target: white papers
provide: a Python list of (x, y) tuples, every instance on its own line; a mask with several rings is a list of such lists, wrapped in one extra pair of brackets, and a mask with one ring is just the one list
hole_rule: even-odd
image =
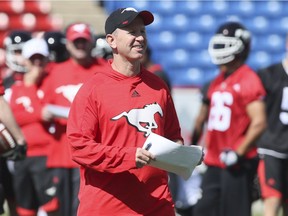
[(47, 106), (48, 111), (52, 113), (55, 116), (61, 118), (65, 118), (67, 119), (68, 117), (70, 108), (68, 107), (61, 106), (49, 104)]
[(151, 161), (149, 165), (158, 168), (171, 172), (181, 176), (186, 180), (191, 176), (194, 169), (199, 163), (202, 157), (203, 152), (202, 147), (198, 146), (187, 146), (181, 145), (163, 137), (154, 133), (151, 133), (144, 143), (143, 147), (145, 150), (149, 144), (150, 146), (148, 151), (155, 155), (156, 159), (155, 161)]

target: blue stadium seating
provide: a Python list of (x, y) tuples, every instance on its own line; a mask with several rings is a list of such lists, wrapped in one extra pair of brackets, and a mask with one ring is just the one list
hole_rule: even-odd
[(147, 31), (152, 32), (159, 33), (159, 31), (168, 30), (166, 26), (163, 24), (164, 22), (165, 17), (161, 16), (161, 14), (155, 13), (153, 13), (154, 17), (154, 22), (150, 25), (147, 27)]
[(248, 64), (255, 70), (257, 70), (263, 67), (265, 67), (271, 64), (273, 59), (268, 52), (267, 52), (263, 50), (259, 50), (259, 51), (252, 52), (248, 59)]
[(198, 31), (196, 31), (192, 30), (194, 31), (189, 31), (185, 32), (177, 33), (177, 44), (179, 48), (187, 49), (188, 50), (195, 51), (203, 49), (207, 49), (208, 45), (208, 40), (210, 37), (210, 35), (208, 36), (202, 34)]
[(177, 44), (175, 33), (172, 31), (168, 31), (168, 30), (166, 31), (161, 31), (155, 32), (148, 34), (149, 42), (153, 48), (151, 48), (156, 50), (154, 51), (161, 50), (169, 51), (169, 48), (172, 52), (175, 48), (175, 47)]
[(175, 7), (175, 13), (184, 13), (188, 16), (190, 17), (193, 16), (197, 16), (202, 14), (203, 8), (204, 6), (203, 1), (197, 0), (193, 0), (195, 1), (181, 1), (177, 2), (177, 7)]
[(251, 1), (232, 1), (228, 3), (230, 3), (229, 12), (231, 14), (237, 14), (242, 16), (240, 17), (246, 18), (253, 17), (251, 16), (255, 15), (255, 4)]
[(151, 11), (154, 11), (159, 13), (165, 16), (170, 16), (174, 14), (175, 14), (175, 8), (177, 8), (177, 2), (173, 0), (165, 0), (160, 1), (151, 1), (150, 8)]
[(164, 21), (164, 25), (170, 30), (177, 32), (186, 32), (188, 27), (189, 27), (190, 23), (189, 17), (186, 15), (182, 13), (178, 13), (170, 16), (166, 16), (166, 19)]
[(217, 74), (217, 67), (212, 64), (207, 51), (209, 40), (215, 32), (219, 25), (229, 20), (234, 20), (242, 22), (252, 34), (252, 40), (251, 53), (247, 62), (253, 69), (257, 70), (270, 64), (276, 62), (281, 61), (285, 54), (285, 42), (288, 31), (288, 1), (274, 0), (244, 0), (240, 1), (220, 0), (203, 1), (201, 0), (163, 0), (153, 1), (149, 0), (119, 1), (105, 1), (105, 6), (108, 13), (117, 8), (130, 6), (140, 10), (146, 9), (152, 11), (155, 16), (155, 22), (151, 25), (147, 27), (147, 32), (150, 46), (153, 50), (153, 59), (162, 64), (164, 68), (168, 73), (171, 78), (173, 85), (182, 86), (186, 85), (195, 86), (200, 86)]
[(286, 9), (288, 4), (283, 1), (275, 1), (269, 0), (271, 1), (264, 1), (260, 2), (260, 1), (255, 3), (257, 8), (257, 10), (254, 10), (254, 14), (257, 15), (265, 15), (268, 19), (273, 18), (277, 18), (283, 15), (285, 15), (284, 12), (287, 13), (287, 9), (285, 10), (285, 3), (286, 5)]
[[(276, 19), (277, 18), (273, 19), (272, 20), (270, 27), (275, 33), (282, 34), (284, 36), (286, 36), (288, 32), (288, 13), (287, 15), (282, 17), (282, 16)], [(288, 0), (287, 3), (286, 8), (288, 8)]]
[(203, 1), (203, 8), (205, 8), (205, 12), (210, 14), (214, 16), (213, 17), (223, 16), (223, 14), (227, 14), (229, 11), (229, 2), (227, 1)]

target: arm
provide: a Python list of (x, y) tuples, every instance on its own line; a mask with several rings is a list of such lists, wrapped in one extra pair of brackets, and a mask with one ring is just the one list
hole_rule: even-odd
[(1, 95), (0, 98), (0, 119), (7, 128), (12, 134), (15, 138), (18, 144), (25, 144), (25, 140), (24, 136), (22, 132), (17, 124), (13, 114), (9, 106), (9, 105)]
[(236, 152), (239, 156), (243, 156), (249, 149), (264, 131), (267, 125), (266, 124), (266, 120), (265, 105), (263, 101), (259, 100), (257, 100), (247, 105), (246, 109), (249, 116), (251, 120), (251, 122), (249, 126), (245, 137), (242, 144), (240, 145), (236, 151)]
[[(98, 104), (96, 98), (97, 98), (93, 93), (89, 93), (91, 88), (94, 88), (94, 84), (89, 82), (91, 85), (83, 86), (86, 88), (80, 88), (71, 106), (67, 124), (67, 135), (72, 153), (72, 159), (77, 163), (84, 167), (88, 167), (100, 172), (117, 173), (137, 168), (136, 166), (135, 157), (137, 157), (141, 167), (142, 160), (147, 161), (148, 151), (146, 152), (136, 147), (108, 145), (103, 144), (103, 140), (107, 138), (103, 136), (100, 128), (99, 117)], [(107, 119), (106, 113), (102, 113), (102, 124), (105, 124)], [(110, 134), (114, 133), (112, 127), (110, 132)], [(139, 153), (136, 155), (136, 150)], [(119, 141), (118, 139), (114, 141)]]
[(195, 124), (194, 128), (192, 132), (192, 145), (197, 145), (198, 142), (202, 135), (205, 122), (207, 121), (209, 112), (209, 106), (210, 102), (208, 98), (208, 93), (209, 87), (211, 82), (209, 82), (205, 84), (201, 90), (202, 103), (201, 104), (200, 110), (196, 118)]
[(24, 159), (26, 155), (27, 147), (25, 139), (23, 134), (21, 130), (17, 124), (12, 112), (8, 104), (3, 97), (4, 96), (0, 96), (0, 120), (7, 128), (11, 133), (14, 138), (15, 138), (18, 145), (17, 145), (9, 155), (6, 155), (7, 158), (11, 160), (19, 160)]

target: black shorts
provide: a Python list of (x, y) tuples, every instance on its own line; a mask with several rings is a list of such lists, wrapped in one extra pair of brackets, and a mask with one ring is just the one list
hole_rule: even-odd
[(61, 216), (76, 216), (79, 204), (78, 193), (79, 193), (80, 179), (80, 173), (79, 168), (57, 168), (59, 169), (55, 169), (57, 177), (59, 180), (59, 182), (57, 190), (58, 196), (60, 203), (60, 208)]
[(0, 160), (0, 214), (3, 214), (4, 212), (3, 206), (4, 204), (5, 197), (4, 193), (3, 178), (3, 162), (4, 161)]
[(249, 160), (243, 160), (241, 165), (235, 169), (224, 169), (217, 167), (209, 166), (204, 174), (202, 181), (201, 187), (202, 193), (202, 198), (200, 198), (194, 207), (194, 214), (198, 216), (250, 216), (251, 214), (252, 195), (253, 189), (253, 182), (257, 172), (258, 160), (257, 158)]
[(57, 182), (54, 182), (54, 170), (46, 168), (46, 160), (47, 160), (45, 156), (40, 156), (36, 157), (28, 157), (24, 160), (15, 162), (15, 166), (14, 189), (16, 198), (17, 210), (19, 212), (23, 211), (32, 213), (37, 211), (40, 206), (47, 212), (51, 211), (55, 211), (59, 207), (58, 200), (56, 197), (56, 186)]
[(288, 159), (281, 159), (268, 155), (263, 155), (263, 157), (260, 162), (258, 170), (259, 180), (260, 180), (261, 194), (263, 198), (273, 197), (277, 197), (284, 200), (288, 201)]
[(8, 169), (6, 159), (2, 157), (0, 157), (0, 213), (1, 215), (4, 211), (3, 209), (4, 201), (5, 199), (9, 199), (13, 200), (14, 199), (14, 195), (13, 184), (12, 175)]

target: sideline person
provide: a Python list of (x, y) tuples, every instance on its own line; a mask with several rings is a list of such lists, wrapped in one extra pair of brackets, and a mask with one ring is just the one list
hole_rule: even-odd
[[(256, 147), (256, 141), (264, 131), (266, 126), (265, 107), (263, 100), (266, 93), (261, 81), (255, 72), (245, 63), (250, 51), (251, 36), (249, 31), (241, 24), (237, 22), (226, 22), (219, 27), (215, 35), (211, 38), (208, 51), (214, 64), (218, 65), (220, 72), (218, 76), (210, 83), (207, 94), (206, 108), (202, 108), (208, 117), (207, 124), (207, 131), (205, 137), (206, 150), (204, 161), (207, 166), (207, 169), (203, 176), (201, 187), (203, 192), (202, 197), (195, 206), (194, 213), (198, 216), (251, 216), (252, 194), (255, 176), (257, 172), (258, 162)], [(204, 115), (202, 119), (207, 119)]]
[(103, 215), (126, 215), (175, 216), (174, 205), (168, 187), (168, 176), (166, 171), (147, 166), (151, 160), (156, 158), (149, 151), (142, 148), (144, 142), (151, 132), (158, 134), (183, 145), (179, 123), (172, 98), (168, 88), (164, 81), (144, 68), (140, 61), (144, 54), (147, 46), (146, 26), (152, 23), (154, 19), (153, 13), (146, 11), (138, 12), (135, 8), (119, 8), (108, 16), (105, 25), (106, 39), (113, 51), (113, 59), (109, 60), (107, 69), (97, 73), (81, 87), (72, 104), (68, 120), (67, 134), (71, 147), (73, 160), (80, 165), (81, 184), (79, 196), (80, 202), (78, 216)]
[[(26, 143), (25, 138), (20, 128), (17, 123), (9, 105), (4, 97), (5, 89), (3, 85), (3, 81), (0, 75), (0, 120), (11, 133), (15, 138), (18, 145), (16, 147), (12, 153), (8, 158), (15, 160), (22, 159), (26, 157), (26, 151), (27, 147)], [(16, 207), (12, 183), (12, 178), (11, 174), (8, 169), (6, 163), (6, 158), (2, 157), (4, 158), (0, 158), (0, 214), (4, 213), (4, 209), (3, 207), (5, 199), (7, 199), (9, 210), (11, 216), (16, 216)]]
[[(51, 69), (47, 78), (44, 82), (43, 87), (45, 94), (44, 100), (49, 105), (69, 109), (76, 94), (82, 84), (91, 78), (93, 74), (106, 68), (106, 60), (92, 56), (91, 52), (94, 46), (95, 41), (93, 30), (89, 24), (80, 22), (76, 22), (68, 25), (65, 30), (66, 43), (66, 47), (69, 54), (69, 59), (65, 61), (55, 64)], [(49, 153), (47, 161), (47, 166), (56, 170), (59, 181), (57, 190), (60, 203), (61, 216), (76, 216), (77, 210), (79, 203), (78, 196), (80, 180), (79, 171), (79, 165), (74, 162), (71, 157), (71, 152), (68, 143), (66, 132), (67, 120), (68, 114), (64, 116), (59, 116), (57, 112), (50, 129), (50, 131), (53, 136), (52, 144)]]
[[(280, 62), (259, 70), (258, 74), (261, 79), (267, 93), (265, 98), (268, 126), (266, 130), (259, 140), (258, 143), (258, 152), (260, 156), (260, 161), (258, 169), (258, 173), (261, 191), (261, 195), (264, 202), (264, 209), (263, 216), (277, 216), (282, 208), (283, 210), (283, 215), (288, 216), (288, 135), (288, 121), (287, 117), (288, 105), (288, 56)], [(286, 43), (286, 50), (288, 50), (288, 37)]]
[(46, 168), (47, 155), (48, 149), (51, 144), (52, 138), (47, 129), (47, 125), (52, 118), (51, 114), (45, 111), (45, 105), (43, 101), (42, 81), (47, 75), (45, 68), (48, 62), (48, 58), (49, 52), (48, 47), (44, 39), (33, 38), (24, 43), (22, 53), (24, 60), (23, 64), (26, 71), (23, 76), (23, 80), (16, 81), (10, 88), (10, 92), (9, 103), (17, 122), (25, 136), (28, 146), (27, 155), (25, 159), (21, 161), (16, 161), (14, 167), (13, 179), (17, 208), (17, 212), (19, 216), (36, 216), (39, 209), (41, 208), (46, 211), (48, 216), (59, 216), (58, 207), (58, 200), (56, 197), (56, 182), (53, 182), (54, 178), (54, 170)]

